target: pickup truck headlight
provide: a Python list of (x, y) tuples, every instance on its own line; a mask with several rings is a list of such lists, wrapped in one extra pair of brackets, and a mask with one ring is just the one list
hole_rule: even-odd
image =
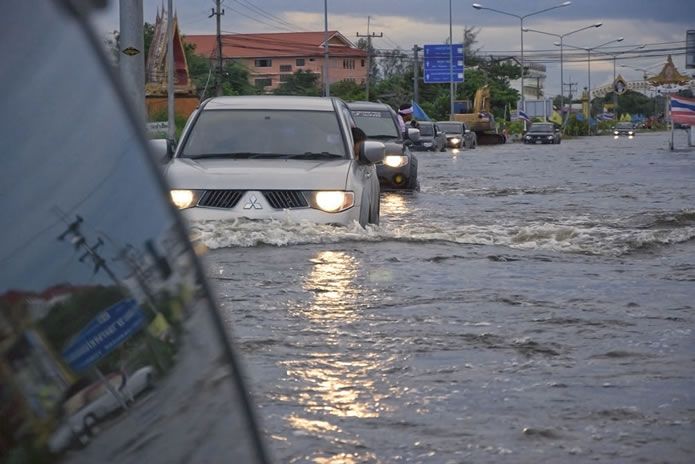
[(196, 206), (199, 200), (199, 192), (195, 190), (171, 190), (170, 194), (173, 204), (179, 209), (184, 209)]
[(354, 193), (349, 191), (318, 191), (312, 192), (311, 199), (311, 206), (324, 212), (335, 213), (346, 210), (354, 206)]
[(403, 155), (387, 155), (384, 159), (383, 163), (387, 166), (394, 168), (405, 166), (408, 162), (408, 157)]

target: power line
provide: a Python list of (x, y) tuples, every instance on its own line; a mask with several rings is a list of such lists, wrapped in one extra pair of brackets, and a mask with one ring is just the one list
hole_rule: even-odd
[(244, 7), (252, 11), (255, 11), (262, 16), (283, 25), (300, 30), (304, 30), (303, 28), (295, 24), (285, 20), (253, 4), (246, 0), (232, 0)]

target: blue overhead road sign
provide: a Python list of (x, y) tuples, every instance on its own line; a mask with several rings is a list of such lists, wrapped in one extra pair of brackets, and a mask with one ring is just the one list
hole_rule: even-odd
[[(433, 45), (424, 45), (424, 54), (425, 58), (433, 57), (439, 57), (448, 58), (450, 55), (450, 45), (446, 44), (437, 44)], [(463, 59), (463, 46), (459, 44), (454, 45), (453, 54), (455, 59), (458, 58)]]
[[(463, 82), (464, 68), (463, 46), (459, 44), (454, 45), (453, 47), (447, 44), (437, 44), (433, 45), (424, 45), (424, 83), (438, 83)], [(451, 60), (453, 54), (453, 64)]]

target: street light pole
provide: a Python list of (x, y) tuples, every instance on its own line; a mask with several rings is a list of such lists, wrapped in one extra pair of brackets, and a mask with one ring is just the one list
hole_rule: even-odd
[(560, 66), (561, 81), (560, 83), (561, 97), (560, 110), (562, 114), (564, 107), (564, 78), (563, 74), (564, 68), (564, 37), (589, 29), (601, 27), (603, 23), (595, 23), (595, 24), (577, 29), (563, 34), (556, 34), (538, 30), (534, 29), (526, 28), (523, 29), (524, 32), (533, 32), (560, 38), (560, 59), (561, 57)]
[(520, 42), (521, 50), (520, 54), (521, 62), (521, 94), (522, 110), (525, 111), (524, 82), (525, 67), (524, 56), (523, 38), (524, 26), (523, 27), (524, 19), (541, 13), (571, 5), (571, 1), (566, 1), (561, 4), (540, 10), (523, 15), (519, 15), (496, 9), (482, 6), (481, 4), (475, 3), (471, 6), (475, 9), (480, 10), (488, 10), (502, 14), (514, 17), (520, 20)]
[(454, 55), (453, 50), (453, 44), (452, 21), (452, 0), (449, 0), (449, 34), (450, 64), (450, 120), (453, 120), (454, 110), (454, 89), (453, 66), (453, 59)]
[(329, 53), (328, 49), (329, 45), (328, 42), (329, 38), (328, 33), (328, 23), (327, 4), (327, 0), (324, 0), (324, 64), (323, 68), (324, 78), (324, 95), (328, 98), (330, 95), (329, 72)]
[[(567, 45), (568, 47), (576, 49), (583, 50), (587, 51), (588, 55), (587, 63), (588, 67), (588, 86), (587, 90), (588, 94), (588, 115), (587, 119), (588, 135), (591, 136), (591, 126), (590, 122), (591, 118), (592, 103), (591, 98), (591, 72), (590, 68), (591, 58), (591, 53), (592, 51), (613, 43), (624, 41), (623, 36), (618, 38), (601, 44), (593, 47), (580, 47), (571, 45)], [(561, 45), (557, 42), (553, 44), (556, 46), (560, 46)]]

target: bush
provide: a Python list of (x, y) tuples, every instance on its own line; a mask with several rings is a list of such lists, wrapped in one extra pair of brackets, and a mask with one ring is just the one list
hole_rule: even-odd
[(565, 127), (564, 135), (571, 136), (580, 136), (587, 135), (588, 131), (586, 121), (580, 121), (575, 117), (577, 116), (573, 114), (568, 117), (566, 126)]
[[(187, 118), (178, 114), (175, 114), (175, 124), (176, 128), (175, 135), (177, 141), (180, 137), (184, 126), (187, 121)], [(168, 113), (166, 109), (165, 109), (152, 113), (149, 117), (149, 121), (152, 122), (164, 121), (164, 122), (168, 121)], [(160, 135), (156, 135), (152, 138), (160, 138)], [(163, 136), (166, 137), (166, 135)]]

